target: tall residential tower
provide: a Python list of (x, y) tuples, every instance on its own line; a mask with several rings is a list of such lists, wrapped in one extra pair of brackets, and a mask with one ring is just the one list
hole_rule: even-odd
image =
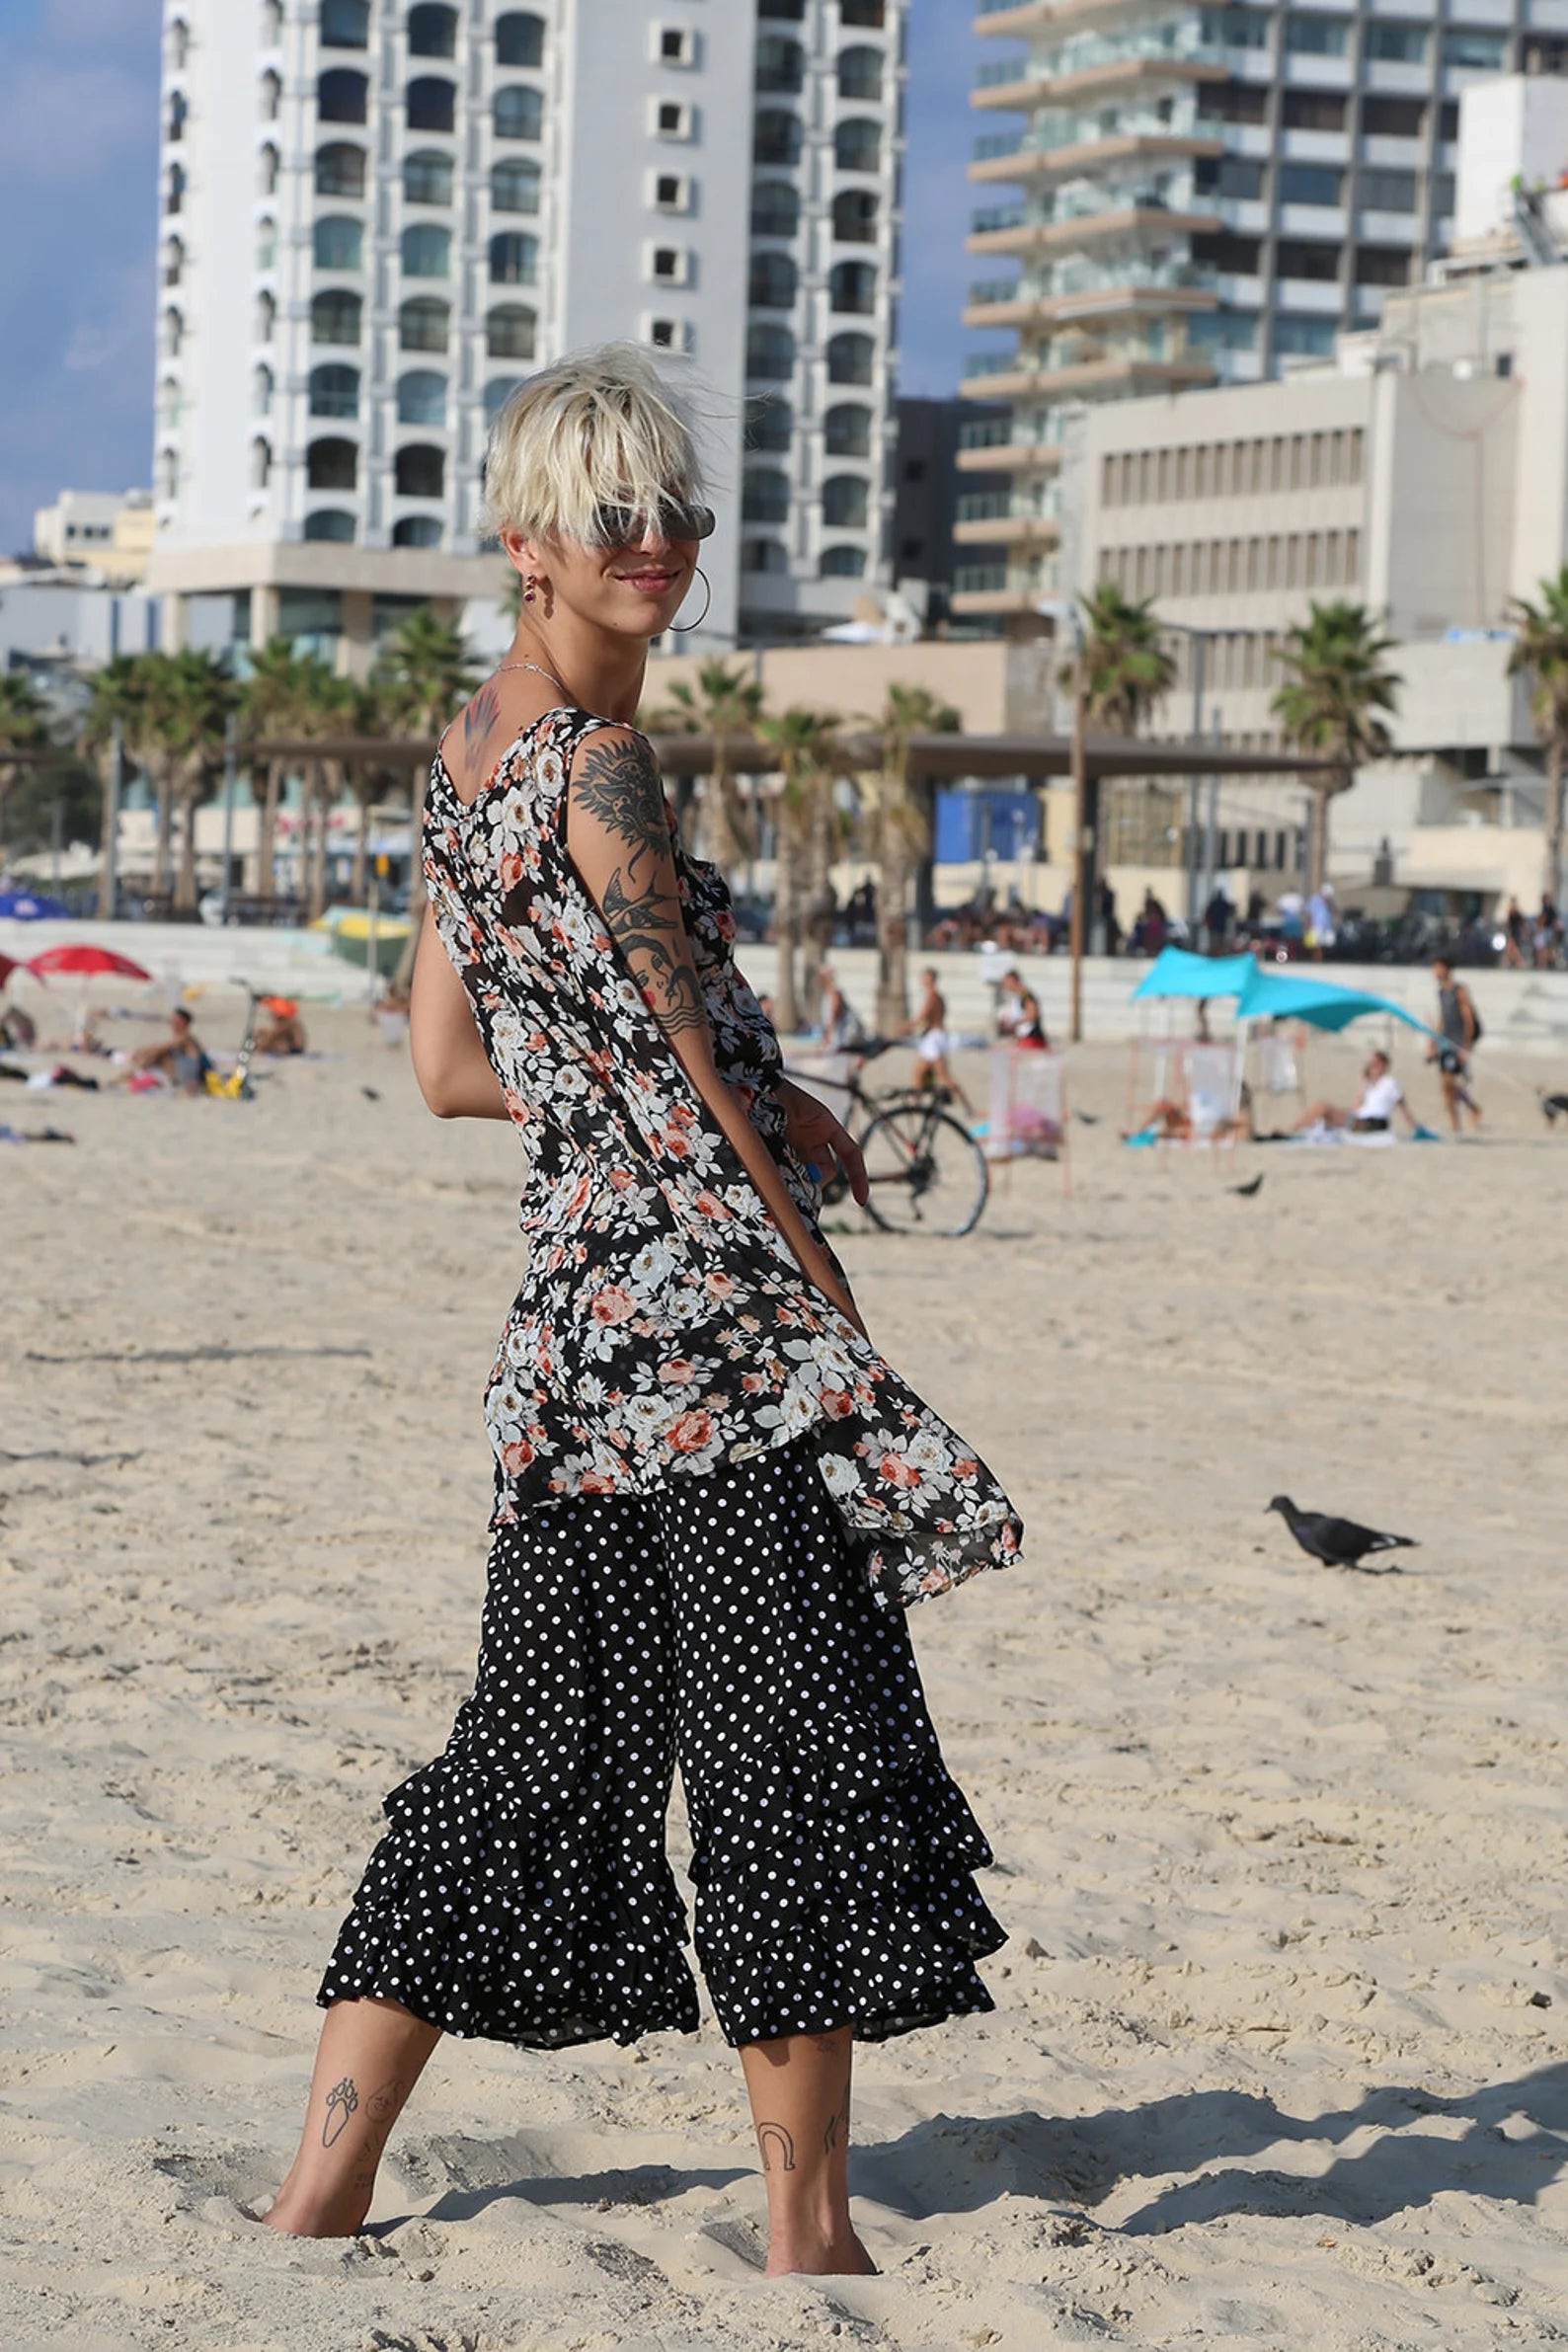
[(981, 65), (974, 104), (1023, 120), (977, 139), (971, 177), (999, 191), (974, 218), (970, 249), (1011, 269), (971, 287), (967, 325), (1017, 330), (1014, 349), (980, 352), (966, 364), (966, 394), (1010, 403), (1011, 420), (975, 427), (961, 464), (1012, 473), (1012, 488), (961, 506), (959, 535), (968, 551), (954, 609), (1022, 623), (1058, 594), (1057, 471), (1064, 411), (1084, 403), (1279, 374), (1295, 354), (1328, 354), (1339, 330), (1376, 325), (1389, 290), (1414, 284), (1451, 239), (1458, 92), (1469, 80), (1511, 66), (1555, 71), (1568, 61), (1568, 0), (1297, 0), (1295, 6), (1198, 6), (1170, 0), (994, 0), (978, 15), (977, 31), (1007, 43), (1006, 55)]
[(897, 329), (904, 0), (543, 0), (524, 10), (494, 0), (165, 0), (154, 585), (172, 595), (232, 594), (238, 634), (257, 644), (276, 630), (334, 641), (354, 669), (409, 603), (496, 595), (502, 574), (474, 530), (486, 431), (500, 404), (529, 368), (573, 348), (622, 336), (647, 342), (712, 412), (710, 450), (720, 527), (704, 554), (714, 600), (693, 648), (815, 634), (887, 577)]

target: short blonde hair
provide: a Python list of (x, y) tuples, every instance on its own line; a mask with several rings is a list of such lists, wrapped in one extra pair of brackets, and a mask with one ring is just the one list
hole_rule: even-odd
[(644, 348), (629, 342), (614, 342), (567, 355), (525, 379), (508, 399), (490, 429), (479, 529), (490, 536), (510, 528), (534, 541), (562, 537), (592, 543), (594, 510), (601, 503), (627, 507), (653, 517), (674, 503), (700, 500), (704, 488), (694, 421), (686, 403), (662, 376)]

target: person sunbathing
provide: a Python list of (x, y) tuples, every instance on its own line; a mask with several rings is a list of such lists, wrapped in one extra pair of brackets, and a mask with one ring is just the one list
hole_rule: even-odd
[(1418, 1127), (1398, 1080), (1393, 1073), (1389, 1057), (1379, 1050), (1371, 1055), (1363, 1070), (1363, 1091), (1354, 1109), (1348, 1110), (1324, 1101), (1311, 1105), (1295, 1126), (1297, 1135), (1317, 1126), (1365, 1135), (1390, 1132), (1395, 1116), (1402, 1117), (1413, 1135)]
[(195, 1033), (190, 1012), (178, 1005), (170, 1012), (170, 1036), (161, 1042), (134, 1050), (127, 1069), (109, 1082), (113, 1085), (135, 1085), (136, 1080), (160, 1076), (178, 1091), (196, 1096), (205, 1091), (206, 1076), (213, 1064)]
[(307, 1044), (305, 1029), (295, 1000), (279, 996), (267, 996), (259, 1001), (272, 1017), (269, 1024), (257, 1030), (256, 1052), (274, 1056), (288, 1056), (304, 1054)]

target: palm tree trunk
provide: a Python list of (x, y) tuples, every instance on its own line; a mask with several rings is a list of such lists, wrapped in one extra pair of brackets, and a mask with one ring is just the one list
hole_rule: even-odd
[(284, 776), (283, 762), (271, 758), (266, 764), (263, 800), (259, 816), (256, 888), (258, 895), (270, 902), (275, 895), (274, 870), (277, 810)]
[(180, 838), (178, 864), (172, 908), (176, 914), (193, 914), (196, 907), (196, 820), (199, 788), (198, 780), (182, 791), (179, 797)]
[(357, 817), (351, 895), (355, 905), (364, 904), (367, 890), (371, 796), (371, 788), (367, 783), (356, 793)]
[(1327, 778), (1314, 778), (1310, 787), (1310, 805), (1305, 871), (1305, 893), (1309, 898), (1321, 889), (1326, 872), (1329, 807), (1335, 786)]
[(151, 882), (152, 893), (161, 897), (169, 889), (171, 838), (174, 799), (171, 777), (165, 772), (160, 772), (156, 784), (156, 833)]
[(1544, 820), (1542, 897), (1556, 906), (1561, 905), (1560, 889), (1564, 825), (1564, 737), (1555, 730), (1547, 737), (1547, 788)]
[(800, 1025), (800, 1004), (798, 982), (798, 955), (800, 931), (800, 842), (786, 811), (778, 807), (774, 850), (774, 932), (777, 954), (773, 1019), (775, 1029), (783, 1036), (797, 1031)]
[(878, 957), (874, 1026), (881, 1037), (895, 1037), (902, 1033), (908, 1017), (907, 988), (908, 926), (906, 912), (908, 862), (902, 842), (886, 846), (878, 865), (876, 921)]

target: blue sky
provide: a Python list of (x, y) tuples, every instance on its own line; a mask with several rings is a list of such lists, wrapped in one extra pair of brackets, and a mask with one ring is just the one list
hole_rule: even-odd
[[(62, 487), (111, 490), (150, 480), (159, 0), (0, 0), (0, 215), (13, 225), (0, 254), (0, 552), (30, 545), (33, 510)], [(973, 120), (966, 100), (979, 48), (971, 33), (975, 0), (912, 0), (904, 248), (903, 389), (935, 394), (953, 388), (963, 340), (958, 316), (970, 269), (963, 248), (972, 194), (964, 176)]]

